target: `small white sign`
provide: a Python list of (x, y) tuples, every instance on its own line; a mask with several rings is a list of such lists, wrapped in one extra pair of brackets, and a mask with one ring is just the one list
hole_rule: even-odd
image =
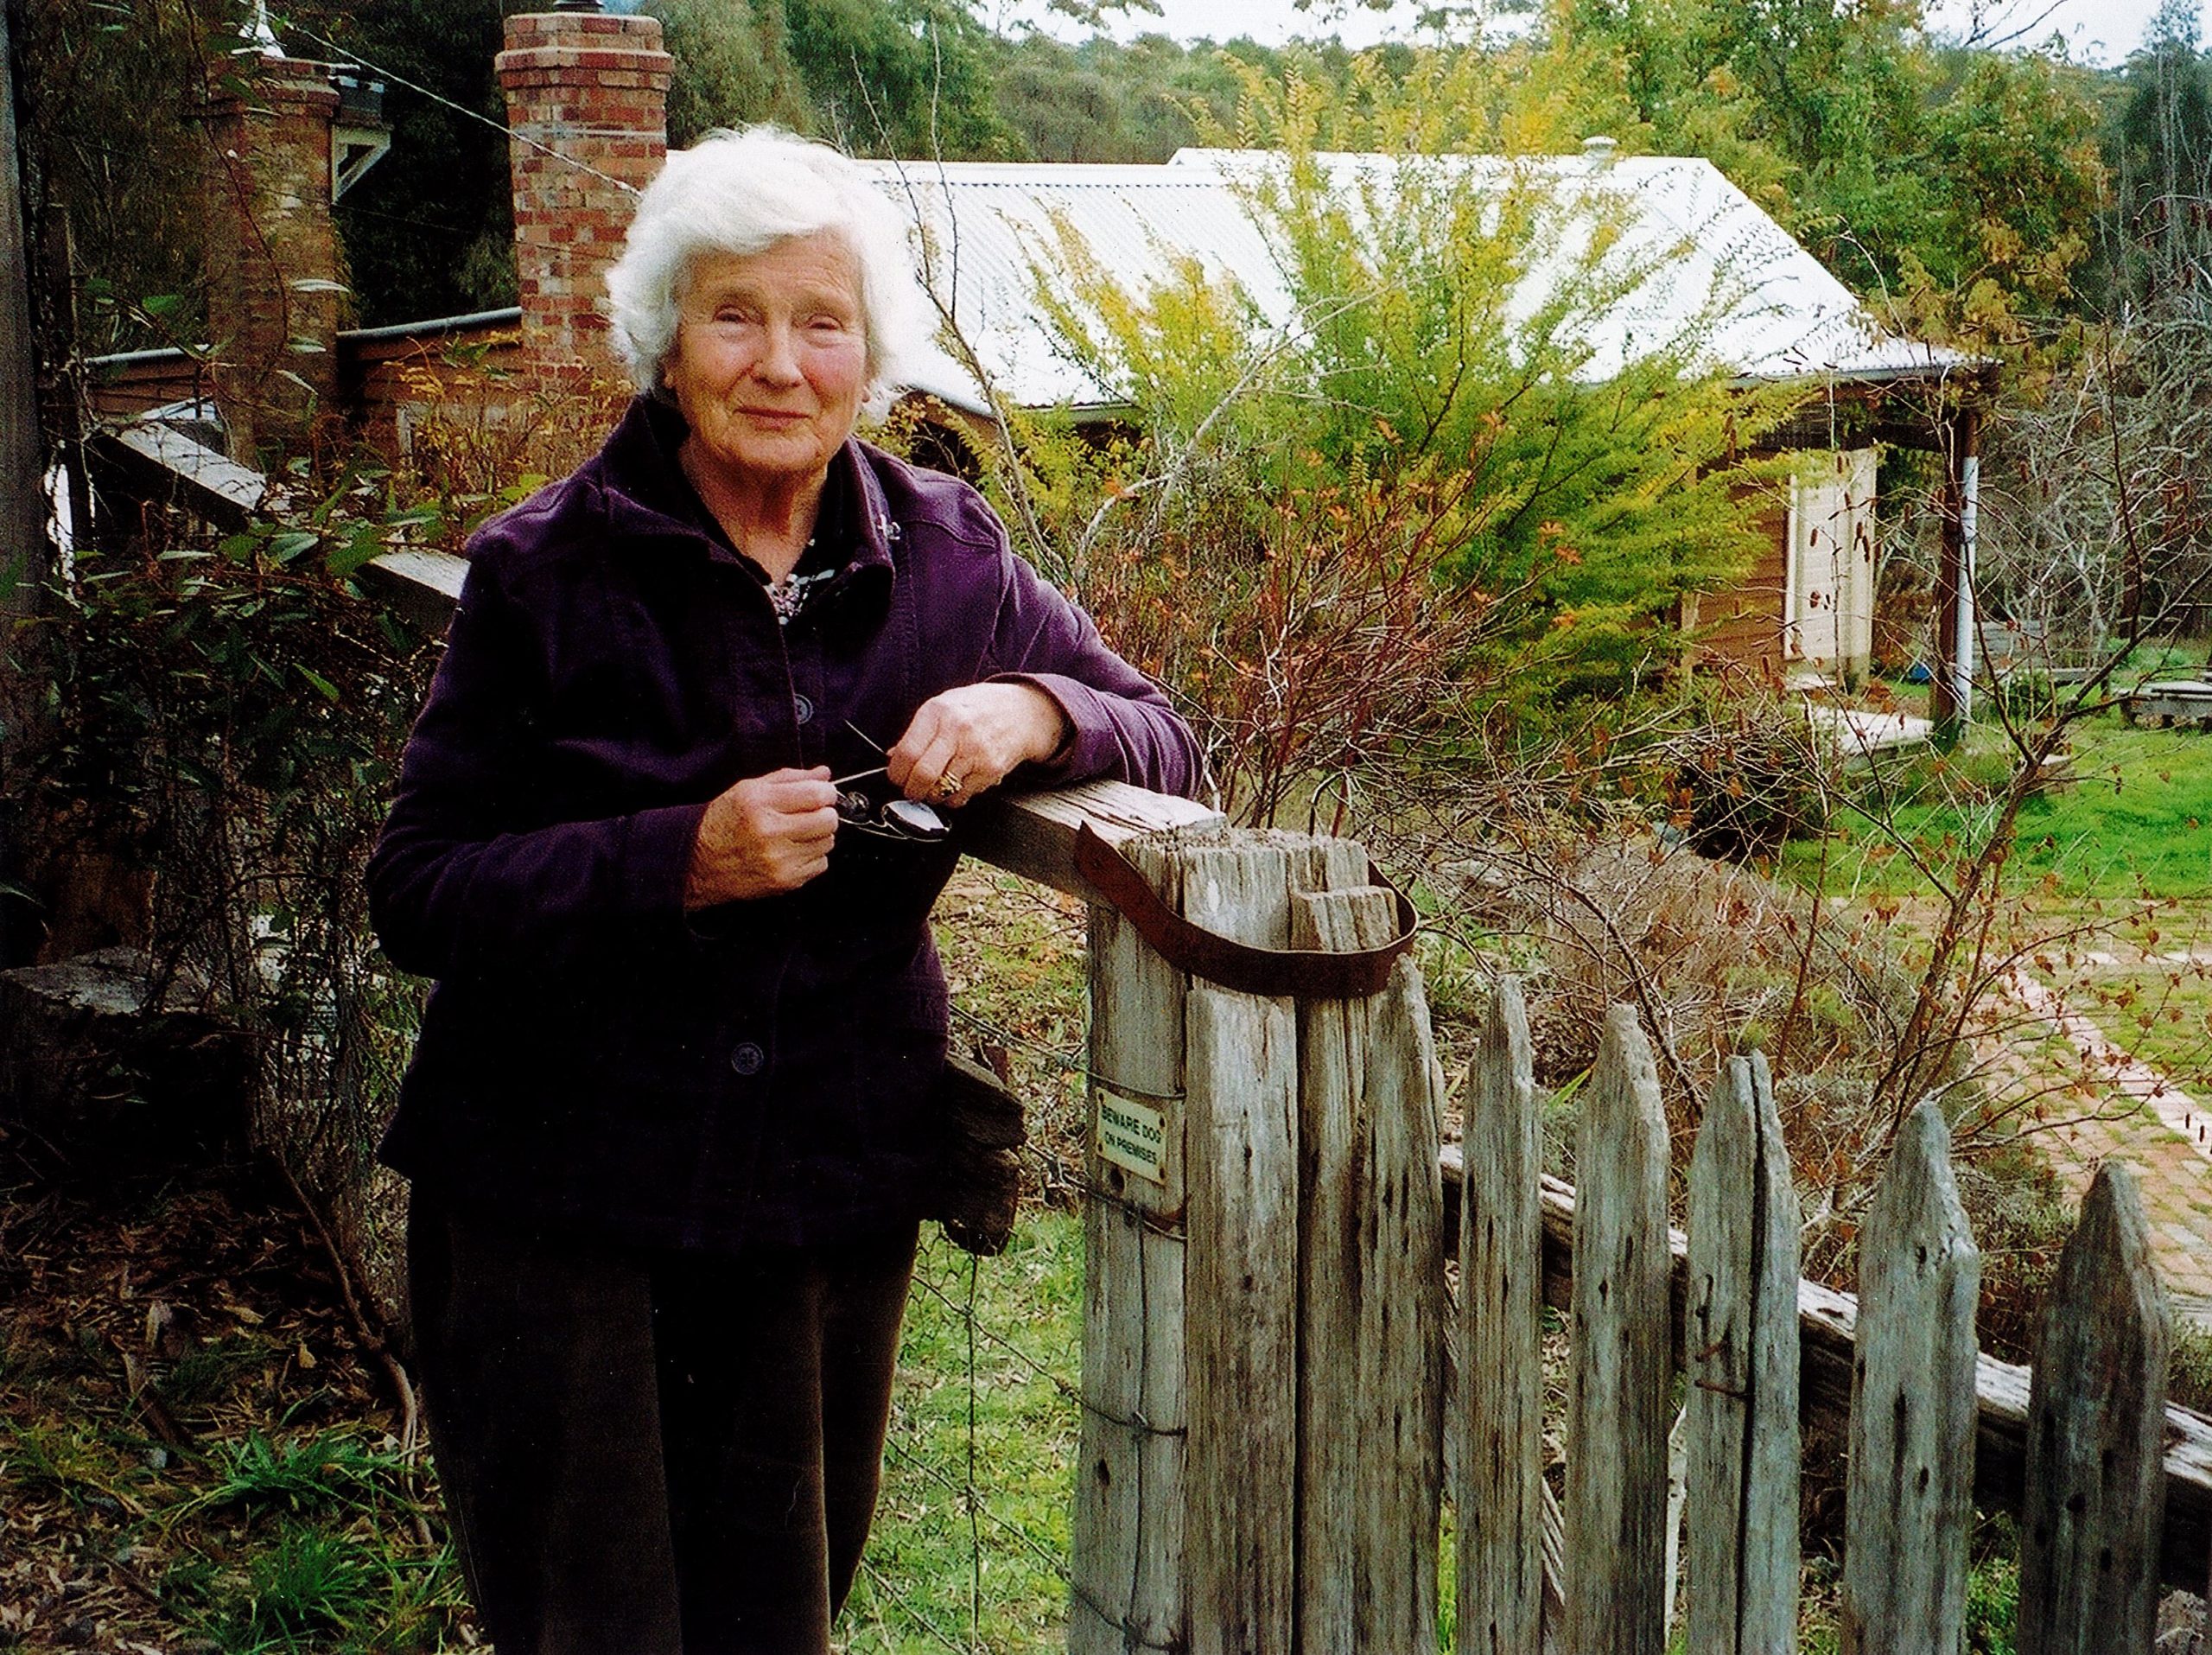
[(1154, 1183), (1166, 1184), (1166, 1134), (1164, 1116), (1154, 1110), (1102, 1088), (1098, 1094), (1096, 1133), (1099, 1152), (1105, 1161)]

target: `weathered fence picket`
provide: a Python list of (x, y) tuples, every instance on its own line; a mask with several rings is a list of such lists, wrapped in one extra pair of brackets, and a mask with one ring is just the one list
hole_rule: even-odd
[(1667, 1215), (1668, 1135), (1654, 1059), (1630, 1009), (1611, 1008), (1586, 1092), (1576, 1151), (1580, 1197), (1575, 1230), (1566, 1521), (1566, 1644), (1574, 1655), (1650, 1655), (1666, 1642), (1665, 1526), (1671, 1340), (1666, 1315), (1670, 1274)]
[[(1189, 1647), (1198, 1655), (1252, 1655), (1291, 1647), (1295, 1607), (1294, 1530), (1298, 1406), (1298, 1028), (1294, 1002), (1236, 993), (1193, 983), (1187, 999), (1186, 1117), (1187, 1512), (1185, 1527), (1190, 1599)], [(1281, 844), (1258, 839), (1189, 848), (1182, 856), (1185, 915), (1236, 941), (1280, 948), (1287, 939), (1294, 869)]]
[[(1086, 1257), (1083, 1390), (1086, 1402), (1071, 1521), (1071, 1655), (1113, 1655), (1176, 1647), (1185, 1630), (1183, 1538), (1185, 1454), (1184, 1162), (1182, 1114), (1185, 978), (1146, 945), (1131, 922), (1104, 905), (1092, 906), (1089, 945), (1095, 1130), (1086, 1156), (1093, 1199), (1085, 1205)], [(1180, 900), (1180, 866), (1163, 847), (1136, 842), (1126, 852), (1172, 906)]]
[(1479, 1050), (1465, 1088), (1465, 1168), (1459, 1231), (1460, 1302), (1456, 1427), (1466, 1435), (1457, 1461), (1457, 1595), (1459, 1648), (1470, 1655), (1509, 1655), (1538, 1649), (1542, 1614), (1542, 1508), (1541, 1231), (1538, 1201), (1540, 1143), (1532, 1043), (1519, 981), (1509, 976), (1497, 985), (1484, 1023)]
[(1799, 1207), (1764, 1055), (1729, 1058), (1707, 1108), (1692, 1159), (1688, 1191), (1688, 1294), (1684, 1338), (1688, 1445), (1686, 1626), (1688, 1647), (1704, 1655), (1779, 1655), (1796, 1649), (1799, 1586)]
[(2021, 1655), (2146, 1655), (2156, 1635), (2158, 1555), (2165, 1481), (2162, 1463), (2169, 1337), (2166, 1305), (2151, 1260), (2147, 1225), (2133, 1177), (2124, 1167), (2107, 1162), (2096, 1174), (2050, 1289), (2035, 1353), (2024, 1499), (2021, 1518), (2021, 1578), (2016, 1645)]
[[(1383, 1649), (1434, 1636), (1434, 1573), (1405, 1568), (1407, 1536), (1437, 1533), (1440, 1508), (1442, 1282), (1433, 1264), (1441, 1246), (1440, 1132), (1427, 1006), (1417, 970), (1401, 960), (1382, 992), (1367, 999), (1315, 999), (1300, 1005), (1301, 1194), (1299, 1225), (1298, 1512), (1299, 1647)], [(1289, 941), (1296, 948), (1339, 952), (1380, 946), (1396, 932), (1396, 904), (1389, 892), (1366, 885), (1365, 855), (1348, 842), (1323, 839), (1312, 851), (1312, 889), (1292, 897)]]
[[(1358, 1244), (1367, 1189), (1365, 1135), (1358, 1096), (1366, 1073), (1371, 1021), (1367, 1005), (1347, 1000), (1312, 1001), (1300, 1009), (1302, 1190), (1296, 1272), (1302, 1300), (1300, 1423), (1300, 1526), (1297, 1536), (1300, 1638), (1313, 1648), (1357, 1647), (1359, 1620), (1359, 1384), (1363, 1250)], [(1301, 947), (1356, 948), (1384, 943), (1395, 929), (1395, 908), (1386, 892), (1367, 889), (1305, 895), (1294, 906), (1294, 940)]]
[(1419, 1561), (1433, 1560), (1440, 1523), (1444, 1282), (1437, 1264), (1442, 1247), (1439, 1103), (1428, 1011), (1420, 971), (1409, 958), (1399, 960), (1382, 993), (1373, 997), (1366, 1068), (1360, 1096), (1366, 1174), (1356, 1238), (1359, 1247), (1358, 1360), (1350, 1446), (1333, 1459), (1355, 1468), (1351, 1485), (1334, 1490), (1301, 1487), (1301, 1511), (1308, 1518), (1349, 1495), (1357, 1524), (1354, 1543), (1355, 1639), (1349, 1646), (1301, 1641), (1300, 1648), (1422, 1649), (1434, 1643), (1438, 1600), (1436, 1569), (1409, 1565), (1408, 1538)]
[(1928, 1100), (1907, 1117), (1859, 1237), (1861, 1283), (1850, 1429), (1841, 1639), (1847, 1655), (1942, 1654), (1961, 1648), (1972, 1501), (1979, 1257), (1949, 1170), (1949, 1133), (1936, 1104)]
[[(2160, 1542), (2158, 1571), (2162, 1588), (2195, 1592), (2206, 1582), (2208, 1547), (2212, 1547), (2212, 1419), (2169, 1402), (2164, 1415), (2165, 1522)], [(2031, 1370), (1983, 1353), (1975, 1362), (1975, 1500), (1983, 1510), (2017, 1514), (2024, 1493)], [(1839, 1440), (1847, 1429), (1859, 1314), (1857, 1296), (1809, 1280), (1798, 1283), (1802, 1416), (1831, 1424)], [(1544, 1232), (1544, 1292), (1547, 1307), (1563, 1314), (1572, 1307), (1571, 1251), (1576, 1197), (1573, 1187), (1546, 1174), (1539, 1182), (1539, 1208)], [(1442, 1158), (1448, 1199), (1454, 1199), (1466, 1174), (1461, 1144), (1448, 1143)], [(1677, 1231), (1669, 1235), (1675, 1299), (1686, 1300), (1687, 1238)]]
[[(2212, 1429), (2163, 1404), (2165, 1323), (2131, 1176), (2116, 1166), (2100, 1174), (2061, 1267), (2030, 1395), (2029, 1372), (1978, 1356), (1972, 1331), (1980, 1267), (1949, 1169), (1948, 1130), (1932, 1102), (1908, 1117), (1861, 1238), (1863, 1295), (1858, 1300), (1796, 1279), (1798, 1211), (1764, 1061), (1738, 1058), (1726, 1066), (1708, 1109), (1691, 1167), (1688, 1237), (1669, 1238), (1683, 1291), (1691, 1453), (1685, 1647), (1698, 1653), (1796, 1649), (1799, 1359), (1814, 1359), (1827, 1387), (1852, 1386), (1852, 1461), (1846, 1562), (1846, 1648), (1950, 1652), (1960, 1647), (1977, 1436), (1986, 1482), (1999, 1499), (2027, 1467), (2018, 1648), (2052, 1654), (2146, 1649), (2160, 1581), (2202, 1585), (2205, 1563), (2176, 1570), (2158, 1512), (2169, 1488), (2200, 1501), (2212, 1476)], [(1522, 1017), (1517, 983), (1498, 990), (1467, 1086), (1465, 1143), (1446, 1157), (1460, 1196), (1461, 1293), (1455, 1486), (1463, 1513), (1481, 1500), (1517, 1522), (1516, 1490), (1543, 1486), (1509, 1461), (1500, 1410), (1518, 1406), (1530, 1359), (1494, 1285), (1498, 1219), (1513, 1209), (1522, 1066), (1513, 1031)], [(1550, 1303), (1574, 1306), (1576, 1340), (1585, 1344), (1596, 1204), (1618, 1205), (1616, 1174), (1587, 1145), (1628, 1137), (1613, 1115), (1624, 1010), (1616, 1007), (1585, 1111), (1580, 1191), (1531, 1179)], [(1556, 1628), (1503, 1630), (1495, 1611), (1527, 1578), (1517, 1549), (1493, 1547), (1477, 1508), (1461, 1521), (1461, 1655), (1548, 1645)], [(1625, 1513), (1610, 1526), (1575, 1531), (1552, 1569), (1571, 1582), (1559, 1619), (1579, 1627), (1592, 1572), (1612, 1572), (1635, 1520)], [(1662, 1647), (1621, 1619), (1568, 1650)], [(1648, 1283), (1628, 1296), (1661, 1319), (1667, 1296)], [(1574, 1448), (1591, 1428), (1573, 1426), (1568, 1443), (1570, 1499), (1574, 1499)], [(1645, 1556), (1664, 1550), (1646, 1518)], [(1577, 1349), (1575, 1385), (1585, 1384), (1586, 1353)]]

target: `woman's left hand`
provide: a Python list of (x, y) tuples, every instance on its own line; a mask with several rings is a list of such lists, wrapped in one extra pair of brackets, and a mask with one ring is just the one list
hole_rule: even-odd
[(944, 691), (924, 703), (887, 757), (887, 776), (909, 798), (956, 808), (996, 785), (1021, 763), (1050, 759), (1067, 740), (1070, 725), (1057, 703), (1046, 693), (1027, 684), (1003, 682), (968, 685)]

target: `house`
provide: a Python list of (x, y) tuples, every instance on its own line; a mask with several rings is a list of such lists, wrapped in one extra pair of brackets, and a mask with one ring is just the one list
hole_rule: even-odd
[[(1576, 156), (1429, 156), (1414, 164), (1374, 154), (1316, 156), (1347, 202), (1387, 194), (1401, 166), (1452, 169), (1485, 201), (1528, 191), (1546, 200), (1558, 238), (1525, 273), (1507, 313), (1532, 317), (1560, 292), (1600, 223), (1611, 238), (1598, 269), (1623, 276), (1626, 290), (1581, 329), (1591, 353), (1581, 376), (1601, 384), (1625, 360), (1694, 333), (1718, 369), (1746, 384), (1788, 382), (1818, 391), (1808, 414), (1780, 436), (1796, 461), (1787, 500), (1775, 502), (1764, 538), (1766, 551), (1735, 590), (1709, 597), (1686, 621), (1710, 654), (1788, 674), (1805, 669), (1855, 680), (1870, 666), (1877, 568), (1875, 519), (1877, 441), (1939, 446), (1943, 391), (1980, 387), (1982, 365), (1956, 352), (1890, 335), (1827, 270), (1708, 162), (1693, 158), (1618, 156), (1611, 139), (1592, 139)], [(1173, 261), (1197, 258), (1210, 276), (1234, 279), (1271, 326), (1291, 323), (1293, 302), (1249, 203), (1251, 185), (1281, 158), (1263, 152), (1185, 150), (1163, 166), (870, 162), (923, 228), (928, 276), (1001, 397), (1026, 408), (1066, 407), (1078, 418), (1119, 418), (1127, 408), (1066, 356), (1033, 297), (1039, 259), (1065, 235), (1077, 237), (1103, 272), (1133, 291), (1169, 277)], [(948, 360), (918, 375), (918, 386), (955, 409), (988, 410), (971, 373)]]
[[(656, 173), (665, 150), (664, 107), (671, 67), (653, 18), (569, 10), (510, 17), (498, 71), (509, 103), (520, 299), (518, 309), (371, 330), (337, 331), (329, 296), (340, 277), (327, 203), (338, 164), (327, 67), (264, 54), (256, 97), (218, 111), (231, 159), (210, 181), (212, 222), (236, 222), (211, 299), (211, 330), (226, 344), (211, 385), (181, 353), (139, 353), (110, 360), (95, 404), (120, 416), (214, 392), (243, 461), (259, 436), (315, 407), (338, 408), (367, 438), (397, 447), (454, 383), (441, 366), (458, 342), (524, 384), (613, 369), (604, 345), (599, 272), (618, 254), (632, 193)], [(1990, 388), (1986, 364), (1885, 333), (1843, 284), (1707, 162), (1618, 156), (1610, 139), (1592, 139), (1573, 156), (1428, 158), (1421, 164), (1465, 169), (1480, 191), (1535, 187), (1558, 201), (1559, 254), (1527, 270), (1511, 309), (1532, 315), (1601, 220), (1617, 238), (1604, 256), (1636, 272), (1619, 300), (1586, 322), (1592, 379), (1696, 322), (1717, 366), (1748, 384), (1795, 381), (1818, 392), (1780, 442), (1796, 460), (1789, 494), (1771, 511), (1763, 556), (1734, 590), (1707, 595), (1685, 619), (1708, 654), (1784, 675), (1804, 671), (1854, 681), (1869, 665), (1878, 566), (1874, 518), (1878, 443), (1936, 449), (1948, 459), (1950, 551), (1934, 659), (1967, 658), (1967, 588), (1979, 407)], [(1093, 383), (1059, 353), (1033, 296), (1035, 258), (1065, 227), (1125, 285), (1141, 286), (1185, 258), (1236, 279), (1270, 321), (1287, 321), (1291, 303), (1247, 201), (1266, 154), (1190, 150), (1160, 167), (874, 162), (884, 186), (917, 220), (917, 258), (1000, 397), (1027, 407), (1067, 407), (1077, 419), (1124, 417), (1113, 387)], [(913, 376), (954, 447), (987, 439), (989, 401), (973, 372), (941, 353)], [(1390, 157), (1338, 154), (1318, 158), (1346, 184), (1389, 187)]]

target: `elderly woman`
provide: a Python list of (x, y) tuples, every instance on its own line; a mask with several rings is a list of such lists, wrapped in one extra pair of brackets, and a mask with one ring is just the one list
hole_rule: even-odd
[(1011, 552), (1003, 527), (972, 488), (903, 462), (853, 436), (861, 410), (885, 398), (923, 329), (902, 225), (863, 174), (836, 152), (759, 128), (677, 153), (644, 196), (610, 287), (615, 338), (642, 392), (595, 458), (478, 532), (461, 603), (369, 874), (375, 924), (392, 960), (437, 980), (383, 1158), (413, 1181), (408, 1262), (414, 1326), (441, 1469), (471, 1591), (499, 1652), (824, 1652), (872, 1518), (899, 1328), (931, 1162), (931, 1098), (946, 1048), (947, 995), (925, 920), (957, 852), (899, 796), (954, 810), (995, 786), (1108, 776), (1181, 792), (1195, 780), (1194, 743), (1155, 689), (1103, 646), (1088, 620)]

